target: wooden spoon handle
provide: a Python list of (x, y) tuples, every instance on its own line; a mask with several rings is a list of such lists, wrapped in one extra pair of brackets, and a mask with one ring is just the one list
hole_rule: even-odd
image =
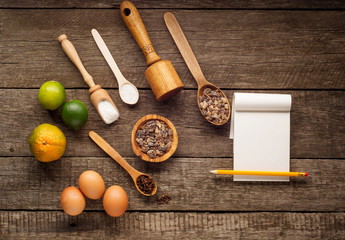
[(64, 51), (69, 58), (76, 66), (78, 68), (84, 79), (84, 80), (90, 88), (95, 86), (95, 84), (92, 77), (86, 70), (82, 63), (78, 54), (73, 44), (68, 40), (66, 35), (64, 34), (63, 34), (59, 36), (58, 39), (61, 44)]
[(116, 77), (119, 86), (123, 85), (124, 84), (129, 82), (125, 79), (116, 63), (110, 52), (103, 39), (96, 29), (92, 29), (91, 33), (98, 47), (109, 66)]
[(135, 169), (130, 165), (129, 165), (127, 161), (123, 159), (121, 155), (113, 148), (101, 137), (96, 133), (94, 131), (90, 131), (89, 134), (90, 138), (105, 152), (111, 157), (118, 163), (130, 174), (134, 181), (141, 173)]
[(134, 5), (129, 1), (123, 1), (120, 6), (120, 10), (122, 18), (138, 44), (146, 58), (148, 67), (152, 64), (161, 60), (161, 59), (157, 54), (154, 49), (151, 42), (145, 27), (138, 11)]
[(164, 19), (167, 27), (179, 50), (189, 69), (195, 79), (198, 83), (200, 88), (203, 85), (208, 83), (204, 76), (197, 60), (184, 34), (177, 20), (173, 14), (169, 12), (168, 12), (164, 14)]

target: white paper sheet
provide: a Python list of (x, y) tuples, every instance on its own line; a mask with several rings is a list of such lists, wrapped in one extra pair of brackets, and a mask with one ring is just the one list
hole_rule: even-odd
[[(232, 111), (230, 133), (230, 138), (235, 140), (233, 141), (234, 159), (234, 170), (249, 170), (272, 171), (282, 171), (286, 172), (290, 171), (290, 121), (291, 95), (283, 94), (268, 94), (246, 93), (234, 93), (232, 107)], [(234, 175), (234, 181), (289, 181), (289, 177)]]

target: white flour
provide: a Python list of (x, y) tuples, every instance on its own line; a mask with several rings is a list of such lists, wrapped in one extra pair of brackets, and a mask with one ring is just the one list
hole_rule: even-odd
[(115, 107), (108, 101), (101, 101), (98, 105), (98, 109), (99, 113), (102, 117), (104, 121), (106, 124), (110, 124), (115, 121), (119, 118), (119, 113)]
[(121, 99), (126, 103), (129, 104), (135, 104), (138, 100), (139, 96), (137, 91), (135, 87), (130, 84), (126, 84), (122, 86), (120, 92)]

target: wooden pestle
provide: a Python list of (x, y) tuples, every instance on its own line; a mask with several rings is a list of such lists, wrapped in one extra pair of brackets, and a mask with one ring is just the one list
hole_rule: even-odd
[(129, 1), (123, 1), (120, 6), (121, 15), (128, 28), (132, 34), (146, 58), (147, 64), (149, 66), (145, 72), (145, 76), (150, 85), (151, 88), (154, 93), (157, 100), (159, 101), (166, 100), (175, 95), (183, 89), (183, 85), (177, 73), (172, 64), (169, 60), (163, 60), (158, 56), (153, 47), (145, 27), (143, 23), (139, 13), (135, 6)]
[(106, 90), (102, 89), (100, 85), (95, 85), (93, 78), (86, 70), (82, 63), (76, 50), (72, 43), (68, 40), (66, 35), (64, 34), (63, 34), (58, 37), (58, 39), (64, 51), (69, 58), (75, 65), (79, 70), (82, 75), (85, 82), (90, 88), (89, 90), (90, 98), (94, 106), (97, 110), (103, 121), (106, 123), (103, 116), (102, 115), (99, 110), (98, 105), (101, 101), (109, 101), (115, 108), (118, 112), (119, 112), (116, 106), (109, 95)]

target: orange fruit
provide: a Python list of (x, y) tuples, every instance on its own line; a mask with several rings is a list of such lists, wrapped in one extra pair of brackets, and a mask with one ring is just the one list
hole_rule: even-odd
[(49, 162), (57, 160), (64, 154), (66, 145), (66, 140), (65, 136), (61, 130), (57, 127), (53, 125), (45, 123), (40, 125), (34, 129), (29, 138), (29, 143), (30, 149), (33, 154), (36, 158), (38, 160), (42, 162)]

